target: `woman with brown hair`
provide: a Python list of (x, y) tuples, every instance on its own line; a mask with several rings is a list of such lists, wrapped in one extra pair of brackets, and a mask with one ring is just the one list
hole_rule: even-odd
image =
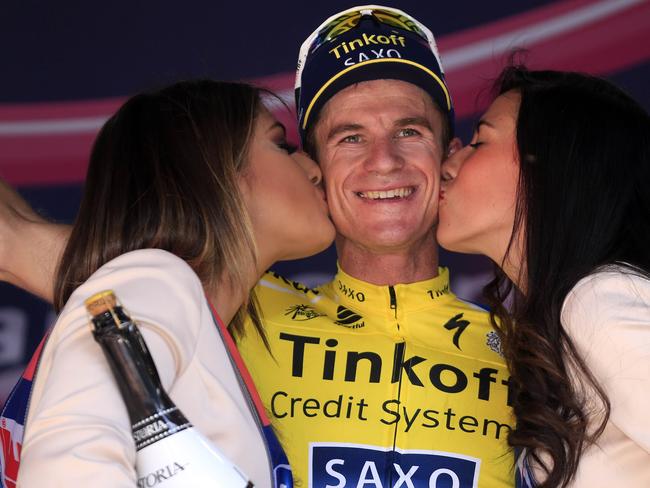
[(497, 84), (498, 95), (478, 124), (470, 144), (444, 162), (438, 240), (442, 246), (455, 251), (486, 254), (499, 266), (497, 277), (486, 289), (516, 392), (513, 407), (518, 421), (508, 440), (520, 453), (522, 481), (542, 487), (650, 487), (650, 261), (650, 119), (646, 111), (622, 91), (606, 81), (578, 73), (528, 70), (514, 66), (505, 70)]
[[(263, 92), (245, 84), (205, 81), (181, 82), (156, 92), (138, 95), (128, 100), (100, 131), (92, 152), (81, 206), (56, 274), (55, 307), (60, 314), (43, 348), (28, 407), (18, 478), (19, 486), (60, 486), (72, 484), (113, 487), (137, 485), (134, 467), (135, 451), (129, 419), (108, 366), (92, 336), (83, 301), (101, 290), (112, 289), (136, 320), (151, 351), (166, 391), (199, 431), (212, 440), (258, 486), (272, 486), (269, 456), (255, 413), (242, 389), (215, 321), (229, 324), (233, 334), (244, 334), (242, 318), (247, 309), (255, 319), (255, 298), (249, 292), (260, 276), (274, 261), (302, 257), (318, 252), (329, 245), (335, 235), (319, 183), (321, 175), (315, 163), (287, 144), (284, 127), (273, 118), (262, 102)], [(15, 218), (30, 220), (28, 208), (15, 208)], [(52, 225), (51, 233), (66, 232)], [(210, 304), (219, 315), (213, 320)]]

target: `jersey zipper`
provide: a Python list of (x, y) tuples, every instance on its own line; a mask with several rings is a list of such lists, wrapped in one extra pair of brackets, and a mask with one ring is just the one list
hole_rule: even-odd
[(394, 312), (394, 316), (396, 320), (397, 318), (397, 309), (396, 294), (393, 286), (389, 286), (388, 289), (389, 289), (390, 301), (390, 310), (391, 308)]
[[(390, 308), (394, 312), (395, 324), (398, 332), (400, 328), (397, 320), (397, 302), (395, 290), (393, 286), (389, 286)], [(398, 427), (396, 423), (393, 431), (392, 450), (390, 453), (389, 465), (392, 465), (395, 461), (396, 455), (395, 455), (397, 444)], [(397, 396), (398, 400), (401, 402), (402, 375), (400, 374), (398, 385)], [(394, 483), (392, 471), (389, 471), (388, 478), (388, 483), (390, 487)], [(404, 339), (401, 340), (406, 344), (405, 343)]]

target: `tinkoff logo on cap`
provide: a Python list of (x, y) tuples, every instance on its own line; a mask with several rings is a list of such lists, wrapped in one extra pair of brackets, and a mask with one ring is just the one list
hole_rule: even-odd
[(444, 74), (433, 35), (425, 26), (401, 10), (373, 5), (352, 8), (330, 17), (307, 38), (301, 48), (297, 68), (295, 90), (300, 135), (304, 144), (307, 131), (317, 118), (319, 112), (330, 98), (346, 87), (359, 82), (380, 79), (396, 79), (412, 83), (426, 91), (448, 118), (450, 131), (453, 135), (454, 116), (453, 105), (445, 81)]

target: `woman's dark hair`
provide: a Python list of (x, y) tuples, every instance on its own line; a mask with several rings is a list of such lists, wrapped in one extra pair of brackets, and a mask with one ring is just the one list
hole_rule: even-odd
[[(132, 97), (105, 123), (96, 140), (91, 155), (82, 202), (68, 243), (58, 268), (55, 285), (55, 308), (59, 311), (74, 290), (103, 264), (124, 253), (141, 248), (157, 248), (169, 251), (189, 263), (208, 291), (221, 278), (226, 277), (234, 288), (249, 291), (245, 276), (255, 264), (256, 252), (248, 217), (238, 184), (240, 172), (246, 167), (247, 151), (261, 103), (259, 90), (246, 84), (199, 80), (180, 82), (161, 90)], [(241, 333), (246, 307), (242, 307), (231, 323), (235, 332)], [(247, 303), (255, 324), (259, 328), (254, 296)]]
[[(520, 172), (515, 221), (509, 250), (522, 241), (524, 266), (520, 269), (519, 291), (500, 269), (495, 279), (484, 288), (492, 309), (493, 324), (501, 333), (504, 353), (517, 391), (513, 406), (518, 423), (508, 438), (512, 446), (526, 449), (527, 457), (547, 471), (543, 487), (565, 487), (575, 475), (581, 454), (602, 432), (609, 417), (610, 405), (606, 395), (591, 373), (561, 324), (561, 311), (566, 296), (579, 280), (607, 265), (617, 264), (634, 273), (650, 277), (650, 120), (646, 111), (628, 95), (607, 81), (579, 73), (547, 71), (529, 71), (522, 67), (511, 66), (503, 71), (496, 85), (498, 95), (513, 90), (521, 95), (516, 131)], [(600, 398), (600, 407), (590, 410), (585, 395), (590, 390)], [(508, 312), (504, 303), (511, 292), (513, 301)]]

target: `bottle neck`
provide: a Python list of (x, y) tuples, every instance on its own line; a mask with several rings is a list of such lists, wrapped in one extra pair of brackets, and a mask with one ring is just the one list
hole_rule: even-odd
[(180, 412), (166, 393), (163, 388), (153, 360), (144, 340), (137, 327), (124, 312), (120, 306), (92, 318), (95, 329), (93, 333), (97, 341), (101, 346), (116, 380), (129, 414), (130, 419), (133, 426), (139, 425), (146, 419), (156, 416), (165, 415), (172, 415), (174, 424), (178, 425), (187, 423), (187, 419)]

